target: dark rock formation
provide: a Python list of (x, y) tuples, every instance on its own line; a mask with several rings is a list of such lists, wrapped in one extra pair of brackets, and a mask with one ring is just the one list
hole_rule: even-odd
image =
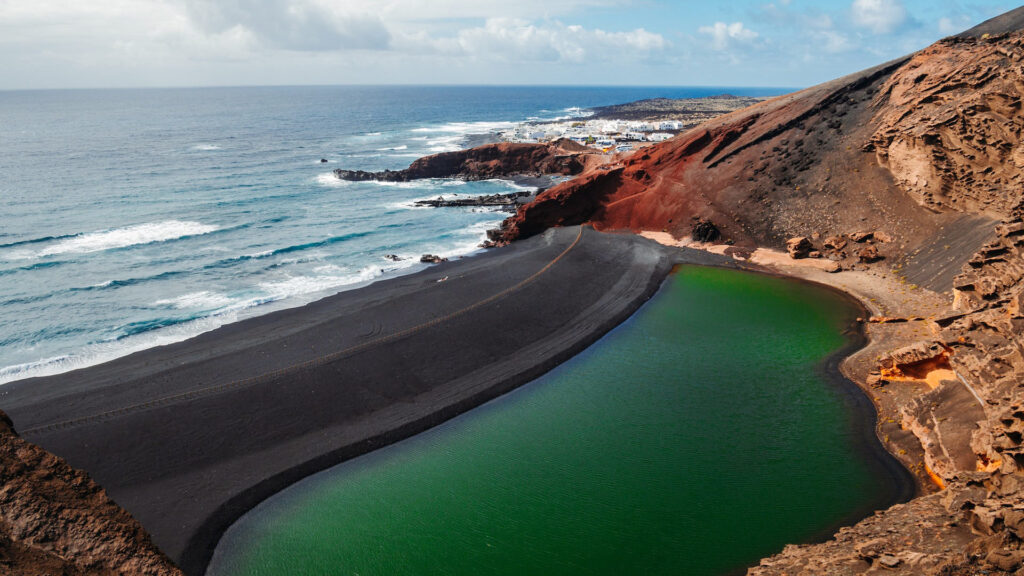
[(338, 169), (333, 172), (341, 180), (358, 181), (372, 180), (394, 182), (402, 182), (427, 178), (456, 178), (469, 181), (503, 178), (520, 175), (576, 175), (597, 161), (590, 159), (598, 157), (597, 151), (584, 147), (566, 139), (550, 143), (495, 143), (459, 151), (447, 152), (421, 158), (413, 162), (407, 169), (396, 171), (387, 170), (380, 172)]
[(180, 572), (153, 544), (141, 526), (84, 473), (74, 469), (61, 459), (20, 438), (14, 430), (10, 420), (0, 411), (0, 574), (21, 576), (78, 575), (135, 575), (180, 576)]
[(445, 262), (449, 259), (441, 257), (437, 255), (427, 254), (421, 255), (420, 262), (423, 263), (430, 263), (434, 264), (438, 263)]
[(691, 238), (696, 241), (703, 242), (716, 242), (721, 236), (720, 232), (713, 222), (702, 219), (698, 219), (691, 230)]
[(723, 114), (735, 111), (758, 103), (765, 98), (745, 97), (724, 94), (699, 98), (688, 98), (680, 99), (658, 98), (648, 99), (622, 104), (599, 107), (592, 109), (594, 119), (611, 119), (641, 121), (675, 120), (683, 122), (685, 127), (689, 128)]

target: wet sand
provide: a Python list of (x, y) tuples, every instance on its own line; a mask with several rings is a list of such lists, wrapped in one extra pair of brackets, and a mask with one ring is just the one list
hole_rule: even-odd
[(602, 234), (587, 228), (557, 228), (527, 241), (329, 297), (298, 309), (286, 310), (232, 324), (184, 342), (148, 350), (101, 365), (55, 376), (19, 381), (0, 387), (0, 408), (8, 413), (23, 436), (85, 470), (148, 529), (157, 545), (189, 574), (202, 575), (220, 536), (232, 522), (268, 496), (314, 472), (420, 432), (533, 379), (585, 348), (637, 310), (658, 288), (675, 263), (730, 264), (731, 259), (695, 250), (667, 249), (651, 241), (629, 234)]

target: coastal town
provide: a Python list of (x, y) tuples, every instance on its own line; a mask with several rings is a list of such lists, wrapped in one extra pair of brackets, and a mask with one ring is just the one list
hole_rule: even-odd
[(582, 145), (591, 147), (604, 152), (629, 152), (646, 144), (659, 142), (669, 139), (684, 129), (685, 124), (678, 120), (666, 120), (657, 122), (643, 121), (592, 119), (579, 118), (569, 121), (542, 123), (524, 123), (499, 134), (502, 141), (521, 143), (541, 143), (567, 139)]

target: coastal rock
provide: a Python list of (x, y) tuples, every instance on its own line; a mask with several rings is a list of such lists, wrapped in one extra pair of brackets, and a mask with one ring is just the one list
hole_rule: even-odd
[(420, 262), (423, 263), (429, 263), (433, 264), (440, 263), (448, 261), (448, 259), (437, 255), (427, 254), (421, 255)]
[(786, 249), (791, 258), (795, 259), (799, 259), (807, 257), (812, 248), (810, 240), (806, 237), (801, 236), (792, 238), (786, 241)]
[(338, 179), (350, 181), (367, 181), (404, 182), (428, 178), (454, 178), (470, 181), (510, 177), (520, 175), (558, 175), (571, 176), (579, 174), (590, 165), (597, 163), (599, 155), (596, 150), (578, 146), (573, 141), (559, 141), (550, 143), (495, 143), (459, 151), (445, 152), (417, 159), (405, 170), (373, 172), (358, 170), (338, 169), (333, 172)]
[(154, 546), (142, 527), (83, 472), (74, 469), (61, 459), (20, 438), (8, 417), (0, 411), (0, 573), (30, 576), (55, 575), (122, 574), (162, 576), (181, 576), (181, 572)]

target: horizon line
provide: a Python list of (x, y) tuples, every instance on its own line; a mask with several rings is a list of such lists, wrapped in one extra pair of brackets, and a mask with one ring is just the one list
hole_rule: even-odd
[(725, 88), (736, 89), (801, 90), (807, 86), (732, 85), (720, 84), (547, 84), (513, 83), (509, 84), (469, 83), (434, 84), (426, 83), (346, 83), (344, 84), (235, 84), (136, 86), (91, 86), (0, 88), (0, 93), (9, 92), (78, 91), (131, 90), (184, 90), (207, 89), (283, 88), (667, 88), (671, 89), (686, 88), (701, 88), (712, 89)]

